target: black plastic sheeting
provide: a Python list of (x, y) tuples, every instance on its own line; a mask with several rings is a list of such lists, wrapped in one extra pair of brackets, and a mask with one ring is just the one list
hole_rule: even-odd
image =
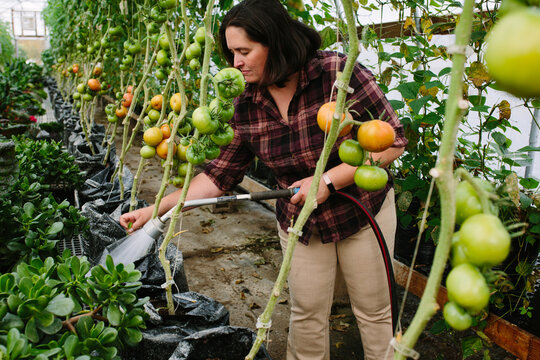
[[(222, 326), (197, 332), (182, 339), (169, 360), (238, 360), (243, 359), (249, 352), (257, 335), (249, 328), (229, 326)], [(261, 360), (270, 358), (263, 345), (254, 358)]]
[(218, 327), (227, 326), (229, 322), (229, 312), (223, 305), (209, 297), (195, 292), (173, 293), (173, 299), (175, 306), (176, 314), (172, 316), (167, 314), (165, 310), (157, 311), (164, 308), (166, 302), (163, 296), (156, 302), (150, 302), (145, 305), (146, 312), (150, 315), (150, 319), (147, 323), (147, 329), (142, 331), (143, 339), (136, 347), (125, 349), (124, 358), (133, 360), (166, 359), (172, 355), (181, 340), (200, 331)]

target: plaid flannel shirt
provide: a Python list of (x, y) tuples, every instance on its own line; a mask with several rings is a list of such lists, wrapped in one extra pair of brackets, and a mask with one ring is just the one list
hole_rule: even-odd
[[(332, 90), (336, 77), (336, 71), (342, 71), (347, 60), (344, 55), (326, 51), (318, 51), (317, 55), (300, 71), (297, 89), (289, 105), (288, 114), (288, 121), (283, 120), (275, 103), (267, 89), (248, 84), (243, 94), (235, 100), (235, 115), (230, 123), (236, 133), (232, 143), (222, 150), (221, 155), (207, 166), (205, 173), (221, 190), (228, 191), (242, 181), (244, 175), (252, 160), (256, 157), (271, 169), (280, 187), (286, 188), (296, 181), (313, 175), (324, 144), (325, 133), (317, 126), (317, 112), (322, 104), (331, 100), (335, 101), (337, 89)], [(365, 215), (351, 202), (337, 195), (332, 195), (315, 209), (306, 223), (299, 241), (307, 245), (314, 226), (318, 227), (323, 243), (335, 242), (353, 235), (368, 223)], [(357, 100), (351, 107), (353, 117), (358, 120), (366, 121), (371, 119), (370, 114), (376, 117), (381, 116), (392, 125), (397, 135), (393, 147), (404, 147), (407, 143), (402, 126), (394, 111), (376, 82), (371, 72), (361, 65), (356, 63), (349, 85), (355, 92), (347, 95), (347, 100)], [(378, 212), (387, 193), (393, 183), (391, 179), (386, 187), (380, 191), (366, 192), (353, 185), (341, 190), (357, 198), (374, 214)], [(297, 219), (301, 206), (292, 204), (286, 199), (278, 199), (276, 206), (276, 217), (282, 229), (286, 231), (291, 223), (291, 219)], [(330, 155), (326, 170), (339, 165), (338, 147), (340, 143), (356, 134), (356, 127), (349, 135), (339, 138)]]

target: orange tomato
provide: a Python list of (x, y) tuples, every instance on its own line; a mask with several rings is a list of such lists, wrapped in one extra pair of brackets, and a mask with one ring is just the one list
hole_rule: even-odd
[(163, 102), (163, 96), (160, 94), (153, 96), (151, 100), (151, 105), (153, 109), (158, 110), (158, 111), (161, 110)]
[(133, 85), (129, 85), (126, 90), (126, 93), (132, 94), (133, 90)]
[(74, 64), (72, 67), (73, 74), (74, 72), (75, 74), (78, 73), (79, 69), (79, 65), (78, 64)]
[(122, 104), (123, 106), (129, 107), (131, 104), (133, 99), (133, 95), (130, 93), (126, 93), (123, 95)]
[(128, 110), (125, 106), (121, 106), (115, 110), (115, 113), (118, 118), (125, 118), (127, 115)]
[(170, 106), (173, 111), (177, 113), (179, 113), (181, 110), (182, 99), (180, 93), (175, 93), (175, 94), (171, 96), (170, 102)]
[[(167, 158), (168, 151), (169, 141), (168, 139), (163, 139), (156, 147), (156, 153), (160, 158), (165, 159)], [(173, 141), (173, 152), (176, 153), (176, 145)]]
[(163, 135), (164, 140), (165, 139), (168, 139), (170, 137), (171, 133), (171, 129), (169, 125), (170, 124), (164, 123), (166, 124), (161, 125), (160, 129)]
[(376, 119), (364, 123), (358, 128), (357, 137), (358, 141), (361, 147), (366, 150), (372, 152), (381, 152), (389, 148), (394, 143), (395, 137), (395, 131), (389, 123), (381, 120)]
[(101, 85), (98, 79), (92, 78), (88, 80), (87, 84), (89, 89), (93, 91), (97, 91), (101, 90)]
[[(317, 122), (321, 130), (325, 132), (325, 133), (329, 133), (333, 118), (336, 106), (336, 102), (329, 102), (322, 105), (318, 112), (317, 117)], [(349, 133), (352, 128), (352, 124), (347, 126), (340, 131), (339, 136), (343, 136)], [(347, 118), (352, 120), (352, 116), (347, 111)], [(345, 115), (342, 115), (341, 122), (345, 121)]]

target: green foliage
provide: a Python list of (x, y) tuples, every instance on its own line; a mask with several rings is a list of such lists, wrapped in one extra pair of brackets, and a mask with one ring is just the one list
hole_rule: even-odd
[(73, 156), (63, 149), (61, 142), (42, 140), (34, 140), (24, 137), (14, 137), (16, 145), (15, 149), (20, 171), (28, 176), (31, 181), (36, 181), (42, 184), (57, 185), (66, 185), (70, 188), (76, 189), (80, 187), (84, 181), (84, 177), (75, 161)]
[(13, 44), (13, 38), (11, 34), (10, 28), (8, 23), (0, 20), (0, 46), (1, 50), (0, 55), (0, 71), (2, 68), (3, 64), (7, 63), (10, 59), (14, 57), (15, 53), (15, 48)]
[(76, 186), (81, 184), (83, 179), (78, 168), (74, 163), (74, 159), (62, 149), (60, 143), (42, 141), (36, 141), (23, 138), (14, 138), (16, 142), (16, 157), (19, 163), (19, 171), (14, 182), (5, 189), (0, 200), (0, 216), (2, 220), (2, 232), (0, 236), (0, 271), (4, 272), (9, 270), (20, 261), (25, 261), (34, 257), (43, 258), (56, 255), (56, 244), (63, 240), (71, 240), (72, 236), (77, 236), (87, 230), (87, 220), (80, 215), (80, 211), (74, 207), (66, 200), (58, 203), (51, 193), (49, 184), (58, 184), (58, 180), (70, 186)]
[[(0, 275), (0, 353), (4, 358), (15, 359), (77, 359), (81, 360), (118, 359), (118, 349), (124, 346), (133, 346), (142, 339), (141, 329), (144, 329), (147, 316), (142, 307), (147, 300), (137, 298), (136, 291), (139, 287), (140, 272), (134, 269), (133, 265), (124, 267), (121, 263), (115, 267), (109, 257), (106, 270), (101, 266), (91, 267), (85, 257), (70, 256), (67, 250), (60, 258), (49, 257), (44, 260), (35, 258), (27, 262), (20, 263), (14, 272)], [(115, 287), (106, 292), (112, 297), (108, 299), (100, 294), (105, 283)], [(105, 279), (95, 277), (97, 273), (100, 277), (106, 272)], [(115, 307), (115, 311), (110, 310), (112, 303)]]
[(0, 131), (8, 133), (12, 129), (19, 127), (23, 128), (29, 124), (36, 121), (35, 116), (44, 114), (45, 112), (41, 105), (46, 95), (43, 89), (43, 83), (42, 68), (36, 64), (30, 63), (26, 63), (24, 59), (10, 59), (5, 65), (3, 71), (0, 71), (0, 120)]

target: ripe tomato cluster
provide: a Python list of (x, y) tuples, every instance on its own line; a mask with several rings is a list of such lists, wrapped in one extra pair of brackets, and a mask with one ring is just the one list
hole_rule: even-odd
[[(104, 69), (102, 64), (98, 62), (93, 67), (91, 74), (91, 78), (88, 79), (86, 83), (81, 82), (77, 85), (76, 90), (72, 95), (72, 97), (75, 102), (75, 108), (80, 109), (82, 105), (82, 102), (91, 102), (98, 95), (104, 95), (109, 91), (110, 85), (105, 81), (101, 82), (100, 78), (104, 73)], [(72, 66), (64, 69), (63, 73), (65, 72), (69, 75), (70, 73), (80, 78), (84, 75), (79, 69), (79, 64), (75, 64)]]
[[(156, 155), (162, 159), (166, 159), (169, 151), (169, 143), (173, 142), (172, 148), (174, 152), (173, 161), (174, 168), (178, 170), (178, 174), (169, 180), (174, 185), (180, 187), (184, 184), (188, 163), (195, 166), (201, 164), (206, 160), (212, 160), (220, 156), (220, 147), (231, 143), (234, 136), (234, 131), (228, 123), (234, 115), (234, 106), (231, 99), (242, 93), (245, 85), (243, 76), (237, 69), (225, 68), (216, 74), (217, 84), (228, 84), (227, 91), (217, 90), (222, 95), (211, 100), (208, 106), (199, 106), (192, 113), (190, 117), (184, 117), (178, 125), (177, 134), (172, 134), (173, 121), (177, 120), (182, 108), (183, 99), (180, 93), (172, 94), (168, 106), (164, 103), (162, 94), (155, 95), (151, 100), (143, 120), (145, 127), (143, 136), (144, 144), (140, 151), (141, 158), (149, 159)], [(168, 112), (167, 119), (162, 122), (161, 117), (162, 111)], [(201, 135), (197, 138), (192, 136), (193, 128)]]
[(487, 199), (488, 209), (484, 209), (477, 189), (486, 193), (494, 192), (491, 184), (484, 180), (475, 178), (471, 181), (460, 181), (456, 188), (456, 224), (459, 225), (459, 230), (455, 232), (452, 243), (451, 252), (451, 261), (452, 269), (448, 275), (446, 280), (449, 302), (444, 306), (443, 314), (446, 321), (451, 327), (457, 330), (465, 330), (472, 325), (473, 317), (486, 308), (489, 302), (490, 294), (489, 286), (484, 275), (490, 268), (501, 263), (509, 254), (511, 242), (511, 237), (500, 219), (491, 213), (492, 206)]
[[(388, 181), (388, 174), (384, 169), (378, 166), (365, 164), (369, 152), (374, 153), (381, 152), (391, 147), (395, 139), (395, 132), (391, 125), (387, 122), (378, 119), (374, 119), (363, 123), (358, 128), (356, 140), (352, 139), (346, 139), (340, 144), (338, 152), (341, 161), (357, 168), (354, 177), (355, 184), (359, 187), (367, 191), (376, 191), (385, 187)], [(328, 102), (321, 106), (317, 115), (317, 122), (321, 130), (328, 134), (332, 123), (336, 106), (336, 102)], [(354, 124), (343, 124), (338, 136), (342, 137), (350, 133)], [(352, 120), (351, 114), (347, 111), (342, 116), (340, 121), (343, 123), (345, 119)]]

